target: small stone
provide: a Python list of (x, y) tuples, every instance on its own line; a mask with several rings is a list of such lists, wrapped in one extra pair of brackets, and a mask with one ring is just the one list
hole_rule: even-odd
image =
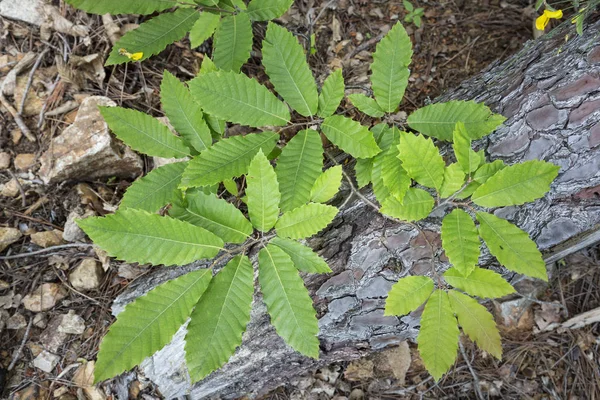
[(365, 394), (363, 390), (358, 388), (354, 388), (356, 389), (353, 389), (349, 396), (349, 400), (361, 400), (365, 398)]
[(33, 321), (34, 326), (42, 329), (46, 328), (47, 324), (47, 318), (45, 313), (37, 313), (39, 314), (35, 314)]
[(86, 258), (74, 269), (69, 276), (69, 280), (75, 289), (84, 291), (87, 290), (97, 289), (100, 285), (104, 276), (104, 272), (100, 264), (94, 259), (90, 258)]
[(58, 315), (50, 319), (45, 330), (41, 334), (39, 338), (40, 343), (45, 350), (52, 352), (58, 352), (67, 340), (69, 335), (66, 333), (60, 332), (58, 329), (62, 321), (63, 315)]
[(0, 152), (0, 170), (7, 169), (10, 165), (11, 159), (10, 154), (9, 154), (5, 152)]
[(36, 158), (34, 154), (26, 153), (22, 153), (24, 154), (19, 154), (15, 157), (14, 161), (14, 165), (17, 170), (22, 171), (27, 171), (32, 168), (35, 164), (36, 160)]
[(37, 343), (29, 342), (28, 341), (27, 346), (34, 357), (37, 357), (45, 349)]
[(21, 233), (18, 229), (12, 228), (6, 228), (0, 227), (0, 253), (10, 245), (14, 243), (22, 237)]
[(74, 242), (83, 240), (86, 236), (82, 229), (77, 225), (76, 220), (85, 218), (96, 214), (93, 211), (89, 210), (84, 213), (79, 212), (75, 210), (70, 212), (65, 223), (64, 227), (63, 236), (63, 240), (70, 242)]
[(64, 333), (81, 335), (85, 330), (85, 322), (81, 316), (77, 315), (72, 309), (68, 313), (63, 315), (60, 325), (58, 327), (58, 331)]
[(27, 326), (27, 322), (24, 316), (18, 313), (15, 314), (9, 318), (6, 324), (6, 328), (10, 330), (16, 330), (24, 328)]
[(402, 341), (398, 347), (391, 348), (375, 354), (374, 358), (375, 364), (375, 368), (382, 377), (392, 376), (399, 381), (400, 386), (405, 386), (405, 378), (411, 364), (411, 358), (409, 345), (406, 341)]
[(2, 0), (0, 3), (0, 15), (7, 18), (19, 20), (39, 26), (45, 21), (42, 12), (43, 2), (40, 0)]
[(141, 174), (143, 170), (143, 163), (140, 157), (128, 147), (119, 142), (111, 135), (107, 124), (100, 114), (98, 106), (116, 106), (114, 102), (107, 97), (97, 96), (90, 96), (83, 100), (79, 109), (74, 123), (65, 129), (62, 134), (54, 138), (48, 150), (40, 157), (41, 167), (39, 171), (39, 175), (45, 183), (50, 183), (68, 180), (89, 180), (97, 178), (113, 176), (131, 178)]
[(5, 290), (9, 288), (10, 288), (10, 284), (7, 282), (3, 280), (0, 280), (0, 291)]
[(9, 197), (15, 197), (20, 193), (20, 189), (17, 181), (16, 178), (14, 178), (5, 183), (6, 184), (1, 185), (0, 193), (2, 196)]
[(45, 248), (58, 245), (62, 242), (62, 232), (56, 229), (51, 231), (44, 231), (35, 233), (30, 236), (32, 243), (33, 243), (41, 247)]
[(67, 290), (61, 285), (54, 283), (45, 283), (23, 298), (23, 304), (26, 309), (35, 312), (47, 311), (55, 307), (58, 302), (67, 296)]
[(50, 373), (56, 366), (60, 360), (60, 357), (56, 355), (44, 350), (34, 359), (33, 363), (34, 367), (35, 367), (45, 372)]
[(19, 143), (23, 135), (21, 130), (20, 129), (16, 129), (12, 131), (11, 132), (11, 136), (13, 144), (16, 145)]
[(55, 390), (54, 389), (53, 396), (56, 398), (58, 398), (66, 394), (69, 390), (67, 386), (63, 386), (59, 388)]

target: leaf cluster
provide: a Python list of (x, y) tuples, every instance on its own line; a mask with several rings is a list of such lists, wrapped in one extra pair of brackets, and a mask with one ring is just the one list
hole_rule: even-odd
[[(372, 94), (352, 93), (347, 98), (360, 112), (383, 121), (370, 127), (336, 112), (346, 94), (342, 70), (333, 71), (318, 89), (302, 46), (290, 31), (270, 21), (261, 48), (263, 66), (274, 90), (239, 72), (248, 58), (252, 42), (251, 22), (268, 20), (283, 14), (291, 1), (238, 1), (196, 0), (197, 7), (184, 6), (175, 0), (113, 1), (67, 0), (72, 4), (91, 12), (131, 12), (146, 14), (176, 8), (142, 24), (136, 33), (121, 39), (128, 52), (143, 52), (145, 58), (160, 51), (169, 40), (180, 38), (188, 31), (197, 44), (215, 32), (213, 58), (205, 58), (198, 76), (185, 84), (165, 70), (161, 87), (162, 108), (176, 134), (158, 120), (138, 111), (113, 106), (100, 109), (114, 135), (140, 153), (180, 160), (156, 169), (130, 185), (116, 214), (83, 220), (78, 223), (96, 244), (120, 260), (157, 265), (184, 265), (200, 259), (214, 259), (212, 265), (162, 284), (130, 304), (119, 316), (100, 346), (95, 380), (108, 379), (136, 365), (168, 343), (180, 326), (190, 319), (186, 341), (186, 360), (192, 381), (200, 380), (226, 363), (239, 345), (248, 324), (255, 290), (254, 276), (276, 332), (295, 350), (310, 357), (319, 357), (318, 325), (312, 301), (299, 273), (329, 273), (330, 267), (301, 241), (328, 227), (339, 211), (329, 203), (339, 190), (344, 172), (341, 165), (325, 166), (323, 143), (329, 142), (356, 159), (355, 174), (359, 188), (371, 184), (382, 214), (397, 220), (415, 222), (428, 217), (435, 209), (453, 209), (442, 219), (442, 245), (452, 266), (436, 281), (424, 275), (401, 278), (391, 289), (386, 304), (386, 315), (404, 315), (424, 305), (418, 346), (426, 367), (437, 380), (452, 365), (456, 356), (459, 328), (488, 353), (501, 358), (500, 336), (491, 315), (475, 298), (496, 298), (515, 292), (499, 273), (478, 267), (481, 240), (504, 267), (516, 272), (547, 280), (545, 266), (535, 243), (521, 229), (489, 212), (488, 208), (518, 205), (543, 197), (558, 172), (558, 166), (535, 160), (506, 167), (502, 161), (487, 162), (484, 152), (472, 150), (472, 142), (492, 132), (505, 120), (482, 104), (460, 101), (429, 105), (412, 113), (402, 128), (384, 122), (398, 110), (408, 83), (413, 44), (402, 25), (397, 23), (377, 45), (370, 74)], [(240, 124), (252, 128), (246, 135), (227, 135), (227, 125)], [(437, 144), (451, 141), (454, 155), (442, 156)], [(280, 140), (284, 129), (295, 133), (283, 146)], [(108, 63), (127, 62), (117, 51)], [(257, 254), (255, 266), (249, 256)]]

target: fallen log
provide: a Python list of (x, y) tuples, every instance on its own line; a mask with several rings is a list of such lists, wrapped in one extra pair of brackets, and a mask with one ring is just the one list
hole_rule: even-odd
[[(189, 395), (194, 399), (214, 397), (233, 398), (245, 395), (257, 396), (322, 365), (357, 358), (407, 339), (415, 339), (420, 319), (411, 315), (399, 318), (383, 316), (385, 297), (392, 284), (403, 275), (428, 273), (432, 266), (445, 269), (438, 230), (444, 210), (424, 221), (420, 232), (412, 226), (386, 220), (358, 199), (353, 199), (340, 213), (330, 228), (308, 242), (327, 260), (334, 273), (322, 276), (306, 276), (305, 281), (313, 297), (320, 327), (321, 359), (313, 360), (296, 353), (279, 338), (270, 324), (260, 293), (255, 294), (253, 314), (241, 346), (226, 366), (192, 386), (184, 366), (183, 327), (175, 336), (172, 343), (145, 361), (141, 367), (145, 375), (154, 381), (167, 399)], [(495, 212), (527, 231), (551, 261), (553, 254), (565, 255), (577, 249), (581, 242), (593, 243), (600, 221), (600, 46), (595, 44), (600, 22), (581, 35), (564, 42), (564, 32), (526, 43), (523, 50), (506, 61), (495, 64), (438, 100), (469, 99), (484, 103), (508, 118), (505, 125), (478, 144), (485, 149), (489, 159), (501, 159), (510, 164), (536, 158), (555, 163), (561, 167), (559, 176), (545, 198), (520, 207), (506, 207)], [(139, 281), (115, 301), (114, 312), (118, 312), (129, 302), (166, 280), (206, 265), (198, 263), (181, 268), (156, 270), (151, 276)], [(480, 261), (492, 269), (498, 267), (485, 251)], [(514, 277), (513, 281), (519, 288), (519, 277)], [(123, 386), (127, 379), (123, 376), (119, 381)]]

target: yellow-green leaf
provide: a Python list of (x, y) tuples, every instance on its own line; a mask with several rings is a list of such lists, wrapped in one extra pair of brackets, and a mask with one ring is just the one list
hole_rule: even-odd
[(500, 335), (493, 317), (486, 308), (470, 297), (454, 290), (450, 290), (448, 294), (452, 308), (456, 314), (460, 325), (464, 333), (472, 340), (477, 343), (478, 347), (500, 360), (502, 357), (502, 348)]
[(325, 203), (333, 198), (340, 188), (342, 179), (342, 166), (338, 165), (330, 168), (323, 172), (316, 180), (311, 190), (310, 196), (310, 200), (317, 203)]
[(251, 21), (246, 13), (240, 13), (227, 16), (221, 19), (214, 36), (214, 45), (213, 60), (216, 66), (225, 71), (229, 71), (238, 72), (243, 64), (249, 59), (252, 48), (252, 41), (253, 39)]
[(248, 197), (248, 213), (253, 226), (257, 229), (263, 232), (269, 231), (276, 223), (279, 213), (279, 207), (281, 196), (276, 174), (273, 168), (265, 155), (260, 149), (250, 164), (248, 171), (246, 193)]
[(342, 71), (341, 69), (337, 69), (330, 74), (325, 80), (321, 89), (318, 100), (318, 115), (323, 118), (333, 115), (339, 106), (342, 99), (343, 99), (344, 95), (345, 86)]
[(405, 315), (415, 310), (425, 302), (431, 294), (434, 288), (434, 283), (431, 278), (424, 276), (410, 276), (399, 279), (392, 287), (386, 300), (385, 310), (384, 315), (390, 316), (394, 315), (401, 316)]
[(400, 144), (398, 145), (399, 153), (398, 157), (402, 162), (402, 167), (407, 171), (408, 175), (418, 183), (424, 186), (440, 190), (444, 179), (444, 171), (445, 163), (439, 151), (430, 138), (426, 138), (422, 135), (415, 135), (411, 133), (404, 132), (400, 132)]
[(450, 268), (444, 273), (444, 277), (447, 283), (458, 289), (462, 290), (471, 295), (483, 298), (499, 298), (514, 293), (515, 289), (499, 274), (489, 269), (476, 268), (467, 276), (465, 276), (455, 268)]
[(336, 207), (315, 203), (310, 203), (299, 207), (282, 215), (275, 227), (279, 236), (295, 239), (300, 239), (312, 236), (327, 227), (333, 220), (337, 214), (338, 210)]
[(455, 361), (457, 353), (459, 336), (459, 331), (456, 318), (453, 313), (448, 295), (445, 291), (437, 289), (431, 296), (426, 304), (421, 318), (420, 331), (417, 338), (419, 352), (425, 366), (428, 371), (434, 378), (437, 381), (448, 371)]
[(374, 139), (373, 135), (368, 128), (349, 118), (339, 115), (336, 115), (325, 118), (321, 126), (323, 132), (328, 139), (338, 147), (356, 158), (370, 158), (377, 154), (381, 151)]
[(477, 229), (470, 215), (461, 209), (455, 209), (443, 218), (441, 232), (442, 244), (447, 257), (457, 270), (461, 272), (464, 276), (468, 276), (475, 268), (478, 262), (481, 244), (479, 238)]
[(480, 224), (479, 229), (479, 233), (485, 242), (491, 254), (495, 256), (501, 264), (510, 270), (546, 281), (548, 280), (546, 266), (541, 254), (536, 245), (525, 232), (509, 222), (492, 214), (481, 212), (477, 212), (477, 219)]
[(383, 202), (380, 212), (391, 217), (406, 221), (417, 221), (427, 217), (432, 210), (434, 205), (434, 199), (429, 193), (424, 190), (417, 188), (411, 188), (407, 190), (402, 203), (392, 196), (387, 197)]

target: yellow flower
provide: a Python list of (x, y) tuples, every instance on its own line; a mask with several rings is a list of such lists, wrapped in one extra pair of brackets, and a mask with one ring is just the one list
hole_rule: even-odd
[(143, 52), (129, 53), (126, 49), (122, 48), (119, 49), (119, 54), (123, 56), (125, 56), (134, 61), (138, 61), (143, 58)]
[(536, 29), (542, 31), (544, 31), (550, 19), (559, 19), (563, 17), (563, 13), (562, 10), (551, 11), (546, 9), (543, 14), (536, 19)]

